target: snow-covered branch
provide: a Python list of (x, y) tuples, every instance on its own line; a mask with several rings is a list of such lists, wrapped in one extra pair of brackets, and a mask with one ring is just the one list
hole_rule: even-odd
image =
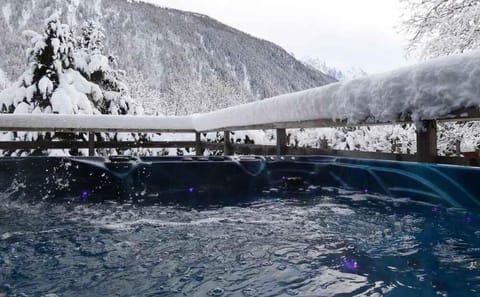
[(404, 9), (403, 26), (404, 32), (408, 34), (410, 41), (408, 48), (409, 52), (413, 55), (425, 59), (446, 55), (462, 53), (471, 50), (480, 48), (480, 2), (477, 0), (401, 0)]

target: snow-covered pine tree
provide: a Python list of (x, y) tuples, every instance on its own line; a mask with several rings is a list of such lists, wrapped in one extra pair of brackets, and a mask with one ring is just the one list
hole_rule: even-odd
[(77, 45), (78, 49), (75, 54), (75, 66), (82, 74), (86, 79), (96, 84), (101, 88), (103, 97), (102, 100), (97, 101), (93, 100), (92, 102), (97, 110), (103, 114), (134, 114), (142, 112), (140, 108), (136, 106), (130, 96), (128, 88), (123, 81), (125, 75), (123, 71), (113, 68), (116, 59), (111, 55), (105, 54), (105, 49), (104, 45), (105, 37), (102, 26), (93, 20), (90, 20), (85, 22), (77, 39)]
[(86, 20), (82, 26), (80, 34), (77, 39), (77, 45), (78, 47), (86, 50), (91, 53), (94, 52), (99, 53), (103, 53), (104, 49), (104, 44), (105, 36), (103, 32), (103, 27), (97, 22), (93, 20)]
[(28, 64), (27, 69), (12, 86), (0, 93), (0, 104), (2, 112), (25, 113), (49, 113), (72, 114), (91, 114), (96, 113), (90, 101), (96, 102), (102, 100), (102, 92), (99, 86), (89, 82), (77, 71), (74, 62), (75, 48), (73, 34), (68, 25), (62, 24), (57, 13), (46, 20), (43, 35), (32, 31), (24, 31), (25, 36), (30, 37), (31, 47), (27, 50)]
[[(125, 115), (128, 114), (143, 114), (143, 108), (137, 104), (131, 98), (129, 89), (124, 81), (126, 80), (124, 71), (114, 68), (117, 59), (112, 55), (105, 52), (105, 36), (103, 27), (97, 22), (93, 20), (88, 20), (83, 24), (79, 34), (76, 38), (77, 50), (75, 54), (75, 66), (86, 79), (100, 87), (102, 91), (102, 100), (92, 102), (96, 110), (103, 114)], [(98, 139), (147, 141), (153, 135), (130, 133), (104, 133), (95, 135)], [(129, 153), (132, 151), (124, 151), (121, 153)], [(142, 154), (147, 153), (143, 150)]]
[[(28, 63), (27, 69), (13, 85), (0, 93), (0, 111), (6, 113), (47, 113), (70, 114), (130, 114), (141, 113), (141, 108), (136, 108), (128, 94), (128, 88), (120, 81), (121, 71), (115, 70), (110, 66), (111, 59), (102, 54), (103, 44), (103, 37), (95, 27), (91, 25), (82, 31), (81, 38), (76, 38), (68, 25), (61, 23), (59, 16), (57, 13), (45, 21), (45, 31), (41, 34), (31, 31), (23, 32), (31, 40), (31, 48), (27, 49)], [(24, 140), (33, 140), (37, 138), (37, 133), (19, 133), (12, 136)], [(86, 139), (85, 135), (56, 134), (55, 136), (46, 135), (48, 137)], [(135, 138), (131, 134), (126, 134), (122, 138)], [(117, 138), (117, 134), (106, 136), (110, 138)]]

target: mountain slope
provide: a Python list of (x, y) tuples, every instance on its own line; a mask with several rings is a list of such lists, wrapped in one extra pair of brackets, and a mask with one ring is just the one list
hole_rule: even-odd
[(311, 67), (336, 79), (339, 81), (343, 81), (348, 80), (359, 78), (368, 75), (363, 69), (356, 67), (340, 68), (328, 66), (326, 62), (321, 60), (317, 58), (304, 58), (304, 62), (307, 66)]
[(2, 69), (0, 69), (0, 91), (8, 87), (10, 83), (9, 79), (8, 78)]
[(193, 13), (157, 7), (150, 4), (119, 0), (0, 0), (2, 10), (0, 14), (0, 34), (4, 45), (0, 48), (0, 68), (4, 69), (10, 78), (16, 78), (23, 70), (26, 62), (23, 53), (27, 43), (20, 33), (25, 29), (41, 30), (44, 19), (56, 11), (61, 11), (65, 21), (75, 26), (90, 18), (99, 21), (105, 28), (107, 40), (107, 48), (117, 56), (119, 67), (126, 70), (127, 79), (150, 110), (159, 109), (162, 113), (175, 114), (204, 111), (252, 100), (259, 99), (318, 86), (333, 82), (334, 79), (298, 61), (277, 45), (267, 41), (258, 39), (220, 23), (209, 17)]

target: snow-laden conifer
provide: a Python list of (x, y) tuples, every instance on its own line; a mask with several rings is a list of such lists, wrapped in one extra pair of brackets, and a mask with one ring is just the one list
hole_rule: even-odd
[[(112, 67), (114, 59), (104, 54), (104, 35), (100, 26), (91, 21), (85, 23), (77, 37), (68, 25), (61, 23), (58, 13), (45, 20), (45, 30), (41, 33), (25, 30), (24, 35), (29, 38), (30, 46), (27, 51), (27, 67), (23, 74), (8, 88), (0, 92), (0, 111), (4, 113), (35, 113), (58, 114), (110, 114), (121, 115), (142, 113), (142, 108), (138, 108), (130, 98), (127, 86), (122, 82), (123, 72)], [(53, 135), (46, 133), (47, 139), (69, 139), (76, 138), (85, 140), (86, 136), (82, 134), (59, 134)], [(38, 133), (13, 133), (11, 139), (34, 140), (38, 138)], [(121, 137), (117, 134), (98, 134), (96, 138), (107, 139), (116, 139)], [(121, 135), (122, 139), (135, 139), (139, 137), (129, 134)]]

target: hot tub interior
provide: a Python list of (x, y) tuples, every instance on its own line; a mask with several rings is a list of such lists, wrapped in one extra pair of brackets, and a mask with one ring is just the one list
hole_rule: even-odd
[(437, 203), (448, 206), (475, 209), (480, 207), (480, 187), (476, 184), (480, 178), (480, 168), (419, 163), (324, 157), (267, 156), (263, 157), (172, 157), (154, 158), (113, 157), (109, 159), (97, 158), (51, 158), (39, 157), (17, 158), (4, 158), (0, 160), (0, 188), (9, 191), (35, 199), (77, 199), (84, 202), (97, 202), (106, 200), (129, 201), (144, 203), (170, 203), (191, 205), (230, 204), (239, 202), (272, 189), (284, 193), (294, 192), (301, 193), (309, 193), (323, 187), (335, 187), (421, 201)]
[(475, 185), (480, 173), (476, 168), (323, 157), (248, 157), (240, 158), (210, 157), (140, 158), (118, 157), (107, 160), (100, 158), (13, 158), (0, 160), (0, 204), (0, 293), (10, 296), (384, 296), (402, 297), (425, 296), (478, 296), (480, 289), (480, 238), (478, 209), (479, 187)]

